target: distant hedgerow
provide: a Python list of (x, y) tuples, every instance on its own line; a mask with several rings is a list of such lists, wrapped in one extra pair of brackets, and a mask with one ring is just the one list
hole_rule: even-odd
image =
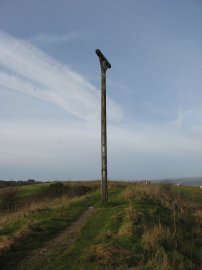
[(17, 208), (17, 206), (19, 197), (18, 193), (19, 194), (17, 189), (15, 188), (9, 188), (5, 190), (1, 193), (0, 198), (0, 209), (7, 210), (13, 210)]

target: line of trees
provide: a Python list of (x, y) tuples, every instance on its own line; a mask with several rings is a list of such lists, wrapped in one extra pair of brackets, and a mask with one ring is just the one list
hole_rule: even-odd
[(27, 185), (33, 184), (42, 183), (41, 181), (37, 181), (33, 179), (29, 179), (25, 181), (19, 180), (13, 181), (15, 180), (0, 180), (0, 188), (11, 186)]

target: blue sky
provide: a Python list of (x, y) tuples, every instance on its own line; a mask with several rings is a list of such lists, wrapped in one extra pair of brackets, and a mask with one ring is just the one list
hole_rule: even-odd
[(198, 176), (202, 176), (202, 78), (201, 74), (202, 68), (202, 4), (200, 0), (151, 0), (102, 1), (92, 0), (0, 0), (0, 154), (0, 179), (25, 179), (29, 178), (42, 179), (96, 179), (100, 177), (100, 66), (94, 49), (100, 48), (112, 64), (112, 69), (107, 71), (108, 139), (108, 173), (110, 179), (148, 179)]

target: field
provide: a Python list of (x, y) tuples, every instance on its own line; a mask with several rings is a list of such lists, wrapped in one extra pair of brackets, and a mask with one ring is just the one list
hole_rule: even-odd
[(0, 189), (0, 269), (73, 269), (89, 270), (96, 269), (120, 269), (153, 270), (202, 269), (202, 190), (196, 187), (173, 186), (169, 184), (154, 184), (109, 182), (109, 202), (105, 205), (100, 204), (100, 184), (96, 182), (40, 184), (4, 188)]

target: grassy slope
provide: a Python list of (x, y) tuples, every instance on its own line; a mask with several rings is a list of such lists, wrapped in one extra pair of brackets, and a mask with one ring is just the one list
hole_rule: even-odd
[(179, 194), (180, 194), (186, 198), (192, 201), (197, 202), (202, 204), (202, 189), (198, 188), (200, 187), (184, 186), (174, 186), (174, 190)]
[[(121, 192), (125, 189), (125, 185), (120, 185), (120, 187), (115, 187), (110, 190), (110, 198), (108, 204), (104, 207), (101, 206), (99, 202), (94, 204), (95, 210), (93, 214), (85, 225), (81, 230), (81, 234), (77, 240), (73, 245), (69, 251), (60, 247), (51, 251), (45, 256), (40, 258), (35, 261), (32, 258), (32, 265), (29, 266), (29, 269), (39, 269), (40, 267), (43, 269), (93, 269), (94, 265), (96, 270), (97, 268), (96, 263), (89, 266), (89, 262), (85, 263), (85, 252), (86, 248), (94, 243), (97, 236), (100, 232), (111, 228), (116, 231), (120, 225), (117, 222), (117, 217), (119, 220), (119, 213), (122, 214), (124, 207), (129, 203), (120, 201), (120, 196)], [(27, 269), (27, 262), (22, 262), (20, 268), (21, 269)]]
[[(201, 207), (193, 205), (194, 201), (201, 202), (202, 194), (201, 190), (188, 187), (180, 187), (183, 191), (183, 197), (191, 198), (191, 206), (187, 206), (185, 201), (181, 207), (177, 198), (172, 198), (171, 202), (163, 199), (161, 193), (156, 195), (156, 191), (160, 191), (158, 187), (150, 188), (142, 186), (140, 190), (129, 184), (114, 184), (110, 185), (109, 200), (108, 204), (103, 206), (98, 203), (99, 199), (99, 192), (75, 200), (66, 206), (59, 206), (55, 210), (51, 208), (49, 210), (37, 211), (34, 217), (41, 219), (40, 223), (43, 229), (39, 230), (33, 231), (31, 235), (20, 241), (16, 249), (8, 252), (1, 258), (0, 263), (6, 269), (16, 269), (15, 264), (20, 269), (69, 269), (73, 270), (80, 269), (110, 269), (165, 269), (200, 269), (200, 252), (202, 237), (200, 230), (202, 224), (194, 216), (195, 212), (201, 214)], [(54, 236), (60, 231), (73, 222), (87, 206), (93, 204), (95, 208), (93, 213), (81, 229), (81, 231), (77, 239), (68, 249), (61, 246), (55, 247), (43, 256), (36, 259), (24, 258), (29, 254), (32, 249), (39, 247), (47, 240)], [(182, 194), (181, 190), (177, 189), (175, 193)], [(167, 190), (164, 190), (166, 198)], [(172, 205), (175, 207), (173, 212)], [(176, 204), (172, 203), (176, 200)]]
[(23, 197), (25, 197), (37, 195), (45, 189), (51, 184), (49, 183), (42, 183), (38, 184), (34, 184), (21, 186), (19, 188), (20, 192), (20, 196)]
[[(72, 223), (73, 221), (77, 219), (86, 208), (97, 200), (98, 196), (98, 192), (94, 192), (89, 194), (71, 199), (67, 197), (55, 198), (57, 199), (42, 202), (29, 206), (28, 209), (21, 209), (16, 213), (10, 213), (11, 217), (8, 218), (8, 222), (0, 226), (0, 244), (5, 238), (12, 239), (13, 248), (10, 248), (0, 256), (0, 263), (1, 269), (16, 269), (22, 259), (34, 249), (38, 248), (43, 245), (43, 243), (53, 238)], [(31, 193), (29, 189), (29, 193), (36, 194), (35, 189), (31, 189)], [(41, 190), (37, 187), (38, 193)]]
[[(67, 249), (60, 246), (51, 250), (48, 254), (42, 256), (36, 260), (32, 259), (32, 265), (29, 265), (29, 261), (22, 262), (20, 269), (40, 269), (69, 269), (74, 270), (83, 269), (87, 270), (96, 269), (180, 269), (200, 269), (198, 255), (199, 255), (202, 238), (194, 240), (192, 235), (187, 235), (187, 231), (182, 229), (186, 224), (179, 223), (177, 227), (177, 231), (174, 236), (172, 209), (166, 207), (153, 197), (145, 195), (143, 191), (135, 195), (135, 199), (132, 197), (128, 199), (126, 195), (132, 191), (132, 186), (127, 187), (127, 184), (120, 184), (111, 187), (110, 191), (108, 204), (104, 207), (97, 203), (93, 214), (82, 228), (78, 239)], [(201, 196), (201, 192), (196, 192), (195, 197), (197, 201)], [(188, 232), (192, 229), (193, 224), (189, 223)], [(178, 246), (181, 241), (182, 247)], [(193, 192), (192, 188), (189, 192)], [(136, 212), (132, 212), (135, 208)], [(175, 240), (179, 238), (179, 241)]]

